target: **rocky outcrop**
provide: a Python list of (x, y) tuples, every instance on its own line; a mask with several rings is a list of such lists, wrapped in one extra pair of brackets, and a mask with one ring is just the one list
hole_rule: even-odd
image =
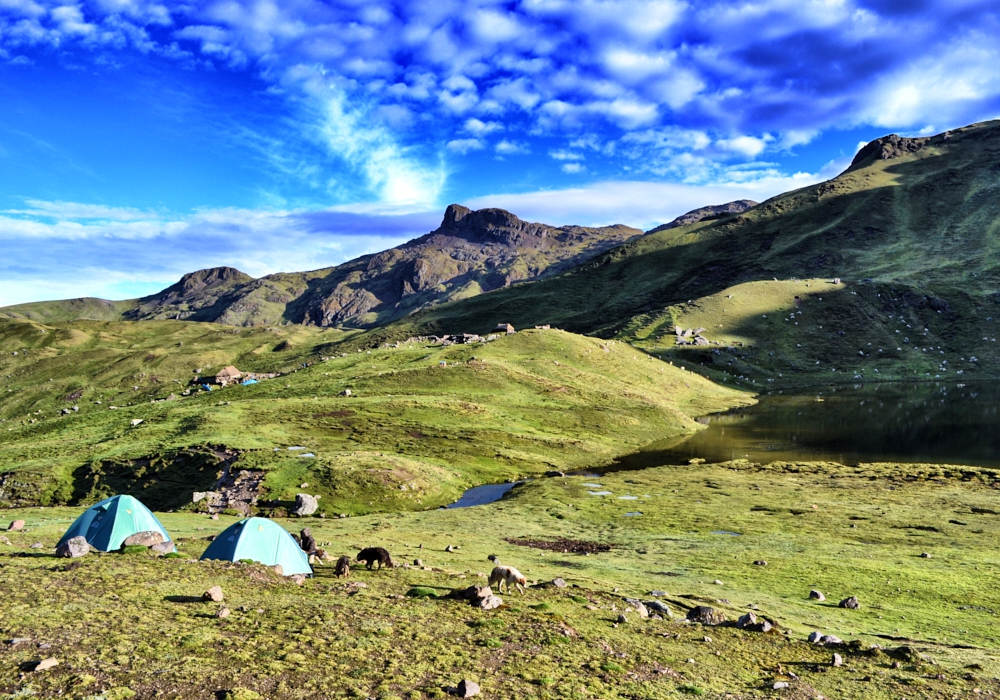
[(913, 138), (901, 137), (895, 134), (891, 134), (871, 141), (857, 153), (850, 166), (852, 168), (871, 160), (888, 160), (897, 158), (907, 154), (919, 151), (929, 142), (930, 138)]
[(756, 206), (757, 202), (750, 200), (737, 200), (721, 205), (711, 205), (692, 210), (676, 218), (672, 221), (652, 229), (649, 233), (653, 233), (695, 223), (706, 220), (711, 220), (742, 213)]

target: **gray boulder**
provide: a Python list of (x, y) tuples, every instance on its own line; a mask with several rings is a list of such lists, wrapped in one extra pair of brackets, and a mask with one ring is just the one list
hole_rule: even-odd
[(825, 601), (826, 599), (824, 594), (818, 590), (810, 590), (809, 598), (815, 600), (821, 601)]
[(478, 684), (471, 680), (463, 679), (458, 685), (456, 689), (456, 694), (462, 698), (470, 698), (480, 694), (480, 688)]
[(860, 604), (858, 599), (856, 596), (852, 596), (843, 600), (839, 603), (839, 607), (849, 609), (860, 609)]
[(626, 598), (625, 602), (627, 606), (635, 610), (641, 618), (648, 618), (649, 614), (646, 606), (642, 602), (637, 599), (630, 598)]
[(495, 595), (489, 595), (485, 597), (471, 601), (473, 606), (485, 610), (491, 610), (500, 607), (503, 603), (502, 599)]
[(56, 550), (56, 555), (60, 557), (71, 558), (76, 558), (86, 555), (90, 550), (90, 546), (85, 537), (81, 536), (71, 538), (58, 546)]
[(672, 613), (668, 605), (658, 600), (653, 600), (651, 601), (646, 601), (645, 604), (646, 608), (667, 617), (672, 617)]
[(162, 555), (168, 554), (173, 552), (175, 548), (174, 542), (167, 540), (169, 541), (162, 542), (155, 544), (150, 547), (151, 551), (155, 552)]
[(724, 623), (726, 620), (725, 614), (708, 606), (697, 606), (690, 610), (686, 618), (690, 622), (698, 623), (706, 625), (718, 625)]
[(293, 513), (299, 516), (306, 516), (314, 514), (318, 508), (318, 501), (314, 496), (300, 492), (296, 497), (295, 507)]
[(162, 533), (155, 531), (145, 531), (132, 534), (123, 541), (123, 546), (130, 546), (139, 545), (147, 547), (151, 547), (155, 545), (161, 544), (165, 541)]

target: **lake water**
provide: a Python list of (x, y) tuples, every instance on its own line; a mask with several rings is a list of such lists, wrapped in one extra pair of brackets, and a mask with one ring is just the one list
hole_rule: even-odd
[[(793, 461), (834, 461), (849, 465), (868, 462), (940, 463), (1000, 467), (1000, 382), (932, 383), (830, 385), (792, 392), (762, 394), (754, 406), (701, 418), (709, 427), (682, 441), (649, 445), (639, 453), (623, 457), (608, 466), (578, 471), (572, 475), (597, 477), (608, 472), (688, 463), (693, 457), (715, 462), (744, 458), (754, 462)], [(449, 508), (479, 505), (498, 500), (515, 485), (507, 483), (473, 487)], [(611, 495), (595, 482), (587, 484), (593, 495)]]
[(1000, 467), (1000, 382), (945, 383), (939, 382), (823, 386), (804, 391), (764, 394), (757, 405), (700, 419), (708, 428), (679, 443), (647, 446), (641, 453), (617, 460), (611, 470), (633, 469), (666, 464), (683, 464), (696, 457), (712, 462), (744, 458), (754, 462), (827, 460), (848, 464), (879, 461), (943, 463)]

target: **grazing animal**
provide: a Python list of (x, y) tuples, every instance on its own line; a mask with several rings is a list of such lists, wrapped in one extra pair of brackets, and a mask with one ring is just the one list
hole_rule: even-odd
[(310, 554), (314, 553), (317, 548), (316, 542), (311, 533), (310, 527), (306, 527), (301, 530), (300, 537), (300, 546), (305, 552)]
[(386, 549), (379, 547), (369, 547), (360, 551), (356, 558), (359, 561), (364, 561), (368, 570), (372, 569), (373, 566), (377, 561), (379, 570), (384, 566), (391, 569), (394, 565), (390, 555)]
[(503, 592), (503, 584), (506, 584), (508, 594), (510, 591), (512, 583), (523, 596), (526, 588), (526, 578), (516, 568), (509, 566), (498, 566), (493, 569), (489, 578), (489, 585), (491, 588), (496, 585), (498, 592)]
[(350, 573), (350, 558), (346, 555), (341, 555), (337, 561), (334, 572), (336, 577), (349, 577)]

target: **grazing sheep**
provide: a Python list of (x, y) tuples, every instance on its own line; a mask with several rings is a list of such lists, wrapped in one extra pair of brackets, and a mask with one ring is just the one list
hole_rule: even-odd
[(391, 569), (394, 565), (389, 553), (386, 549), (379, 547), (370, 547), (362, 550), (356, 557), (357, 561), (364, 561), (368, 570), (372, 569), (373, 566), (377, 561), (379, 570), (384, 566)]
[(488, 584), (491, 588), (495, 586), (498, 592), (503, 592), (503, 584), (506, 583), (509, 594), (512, 583), (523, 596), (526, 588), (526, 578), (516, 568), (509, 566), (497, 566), (492, 571), (490, 575)]
[(349, 577), (350, 573), (350, 558), (346, 555), (341, 555), (337, 561), (334, 572), (336, 577)]

